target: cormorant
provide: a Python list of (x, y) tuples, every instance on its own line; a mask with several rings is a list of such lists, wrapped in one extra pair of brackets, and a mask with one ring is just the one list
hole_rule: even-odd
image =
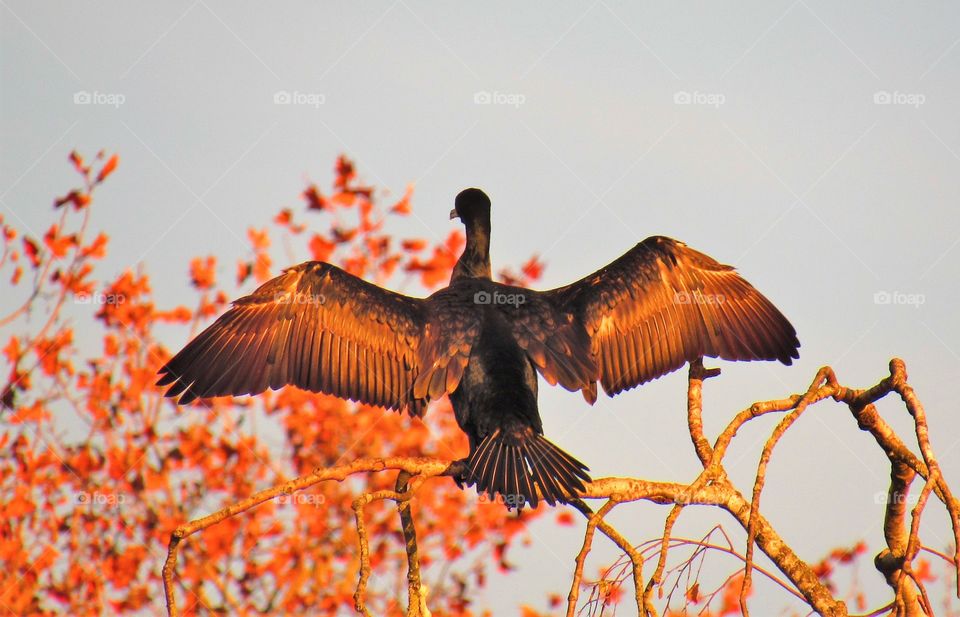
[(777, 360), (788, 365), (799, 356), (795, 329), (775, 306), (731, 268), (673, 239), (656, 235), (641, 242), (613, 262), (575, 283), (545, 292), (493, 282), (489, 259), (491, 201), (480, 189), (462, 190), (450, 215), (466, 225), (466, 246), (453, 270), (450, 284), (427, 298), (414, 298), (376, 286), (325, 262), (311, 261), (290, 268), (241, 299), (161, 368), (159, 386), (169, 385), (166, 395), (185, 403), (212, 396), (255, 394), (287, 385), (422, 416), (429, 401), (449, 394), (459, 427), (468, 435), (470, 449), (463, 476), (457, 479), (494, 498), (498, 493), (509, 506), (537, 505), (540, 497), (551, 504), (572, 501), (590, 478), (587, 467), (545, 438), (537, 404), (537, 372), (550, 384), (581, 392), (590, 405), (597, 399), (597, 381), (609, 397), (678, 369), (685, 363), (704, 356), (733, 360)]

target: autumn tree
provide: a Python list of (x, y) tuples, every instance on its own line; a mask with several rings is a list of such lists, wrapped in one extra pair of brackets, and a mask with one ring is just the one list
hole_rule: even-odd
[[(308, 185), (297, 208), (282, 208), (268, 224), (248, 229), (249, 251), (241, 256), (200, 255), (183, 261), (184, 282), (195, 296), (191, 306), (172, 306), (153, 296), (146, 267), (105, 276), (97, 266), (109, 247), (106, 235), (88, 229), (94, 197), (118, 166), (118, 157), (99, 154), (90, 161), (73, 152), (69, 160), (80, 176), (79, 185), (52, 203), (54, 221), (41, 237), (2, 219), (3, 249), (0, 264), (9, 311), (0, 318), (5, 362), (0, 431), (0, 610), (14, 614), (214, 613), (339, 614), (359, 609), (370, 614), (473, 615), (475, 591), (486, 584), (492, 568), (508, 569), (508, 551), (528, 540), (529, 522), (550, 515), (560, 524), (575, 524), (570, 508), (524, 510), (518, 514), (457, 487), (450, 478), (468, 447), (444, 398), (420, 420), (289, 387), (252, 398), (216, 398), (178, 407), (155, 386), (157, 369), (170, 358), (170, 351), (223, 311), (229, 299), (274, 276), (277, 243), (301, 259), (329, 260), (356, 275), (400, 290), (414, 285), (428, 291), (446, 283), (464, 240), (457, 230), (439, 243), (390, 235), (390, 220), (411, 214), (413, 186), (394, 198), (362, 182), (350, 160), (339, 158), (330, 190)], [(581, 552), (572, 556), (567, 595), (529, 601), (550, 611), (599, 614), (612, 605), (630, 602), (642, 613), (735, 614), (749, 609), (753, 578), (765, 576), (821, 613), (843, 615), (859, 607), (856, 590), (837, 590), (831, 575), (860, 561), (866, 546), (840, 547), (818, 563), (806, 563), (776, 534), (775, 517), (761, 513), (765, 470), (779, 439), (799, 417), (832, 400), (843, 405), (890, 459), (891, 476), (884, 531), (888, 546), (874, 562), (891, 587), (891, 603), (871, 613), (913, 615), (929, 607), (930, 558), (957, 565), (955, 548), (923, 546), (918, 530), (923, 511), (935, 501), (945, 505), (957, 534), (959, 509), (929, 443), (926, 416), (899, 360), (892, 360), (888, 375), (867, 390), (845, 388), (827, 366), (815, 376), (808, 390), (777, 401), (759, 402), (735, 414), (720, 435), (706, 436), (700, 419), (704, 382), (719, 372), (695, 361), (690, 368), (686, 407), (692, 446), (704, 468), (698, 477), (658, 483), (634, 478), (599, 478), (588, 486), (578, 505), (585, 536)], [(744, 492), (728, 479), (722, 459), (739, 428), (766, 413), (783, 416), (762, 451), (754, 485)], [(641, 499), (666, 506), (662, 538), (627, 539), (605, 519), (607, 513)], [(671, 530), (684, 509), (702, 504), (720, 507), (728, 517), (700, 538), (677, 538)], [(900, 396), (917, 429), (911, 441), (894, 433), (872, 403), (887, 395)], [(598, 531), (621, 549), (624, 557), (594, 578), (584, 568)], [(731, 555), (737, 564), (719, 587), (701, 588), (698, 574), (708, 555)], [(498, 276), (516, 285), (536, 281), (544, 266), (535, 258)], [(749, 540), (739, 547), (724, 534), (724, 525), (741, 526)], [(764, 552), (779, 569), (775, 572), (756, 565), (756, 550)]]
[[(420, 238), (392, 238), (388, 221), (411, 213), (412, 187), (382, 208), (382, 196), (360, 182), (350, 160), (338, 159), (332, 191), (311, 185), (302, 192), (302, 207), (281, 209), (268, 226), (249, 228), (250, 250), (228, 270), (213, 254), (183, 260), (183, 272), (196, 297), (193, 306), (170, 306), (153, 296), (147, 269), (129, 269), (112, 278), (100, 278), (97, 264), (106, 254), (109, 238), (88, 228), (93, 197), (117, 166), (118, 157), (99, 155), (89, 162), (75, 152), (70, 158), (82, 182), (53, 203), (55, 221), (41, 238), (3, 220), (5, 297), (18, 305), (2, 318), (6, 378), (2, 388), (0, 485), (0, 611), (18, 614), (165, 612), (160, 574), (171, 532), (186, 520), (321, 467), (364, 457), (427, 456), (450, 459), (466, 454), (466, 443), (444, 401), (422, 421), (291, 388), (250, 399), (215, 399), (180, 408), (154, 386), (157, 370), (170, 356), (168, 345), (179, 345), (224, 309), (229, 298), (277, 273), (271, 249), (278, 238), (300, 249), (302, 259), (329, 260), (357, 275), (400, 287), (416, 283), (429, 290), (445, 282), (464, 240), (460, 231), (435, 244)], [(352, 608), (360, 558), (352, 502), (361, 492), (394, 487), (384, 474), (372, 474), (278, 499), (218, 525), (184, 549), (176, 586), (186, 612), (334, 613)], [(473, 589), (484, 584), (490, 567), (506, 567), (508, 550), (522, 540), (527, 523), (547, 510), (510, 516), (503, 507), (475, 507), (476, 499), (447, 480), (434, 482), (417, 500), (423, 564), (439, 564), (431, 595), (436, 614), (469, 614)], [(379, 615), (393, 612), (404, 588), (403, 545), (396, 541), (395, 511), (376, 501), (366, 508), (369, 562), (376, 575), (367, 591), (367, 602)], [(507, 277), (524, 283), (539, 270), (534, 259)]]

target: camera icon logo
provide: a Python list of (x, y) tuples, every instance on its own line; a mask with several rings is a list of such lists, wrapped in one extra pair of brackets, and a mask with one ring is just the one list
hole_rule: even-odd
[(73, 94), (73, 100), (74, 104), (83, 105), (87, 105), (92, 103), (92, 97), (89, 91), (78, 91)]
[(678, 91), (674, 93), (673, 99), (675, 104), (685, 105), (689, 105), (692, 101), (692, 97), (690, 93), (686, 91)]
[(890, 92), (886, 91), (878, 91), (874, 93), (873, 98), (874, 103), (880, 105), (888, 105), (892, 103), (892, 98)]
[(289, 105), (292, 99), (291, 94), (287, 91), (281, 90), (274, 93), (273, 98), (274, 104), (285, 105)]
[(492, 297), (490, 293), (486, 291), (482, 290), (478, 291), (474, 294), (473, 300), (475, 304), (486, 305), (491, 304)]
[(492, 96), (490, 92), (486, 91), (479, 91), (474, 94), (473, 99), (475, 104), (488, 105), (492, 103)]

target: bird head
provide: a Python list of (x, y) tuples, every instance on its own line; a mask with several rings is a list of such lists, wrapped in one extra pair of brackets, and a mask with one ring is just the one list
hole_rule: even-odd
[(450, 213), (450, 219), (458, 218), (466, 224), (472, 221), (478, 221), (489, 220), (491, 204), (489, 197), (482, 190), (475, 188), (468, 188), (459, 193), (455, 200), (455, 207)]

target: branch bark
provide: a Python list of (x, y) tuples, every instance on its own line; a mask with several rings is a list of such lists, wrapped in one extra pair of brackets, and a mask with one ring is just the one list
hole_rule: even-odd
[[(748, 533), (741, 607), (745, 615), (755, 545), (771, 560), (815, 612), (830, 616), (847, 616), (847, 605), (835, 598), (813, 570), (784, 541), (760, 510), (760, 497), (775, 445), (807, 409), (829, 398), (846, 405), (860, 428), (871, 434), (890, 462), (891, 474), (883, 531), (887, 547), (875, 557), (875, 565), (892, 588), (894, 614), (906, 616), (929, 614), (930, 603), (922, 583), (914, 573), (911, 564), (923, 546), (919, 536), (920, 520), (931, 495), (935, 495), (948, 511), (956, 540), (960, 540), (960, 508), (942, 473), (930, 441), (925, 411), (912, 388), (908, 385), (905, 366), (899, 358), (890, 361), (890, 375), (868, 389), (858, 390), (839, 385), (831, 367), (822, 367), (806, 392), (777, 400), (757, 402), (736, 414), (711, 445), (702, 428), (702, 381), (719, 374), (719, 369), (706, 369), (698, 359), (690, 364), (687, 399), (688, 425), (692, 445), (704, 469), (692, 483), (660, 482), (634, 478), (603, 477), (588, 484), (579, 498), (606, 500), (596, 513), (579, 499), (573, 503), (587, 519), (583, 545), (577, 557), (566, 614), (575, 614), (586, 559), (597, 528), (631, 558), (637, 608), (641, 615), (657, 615), (652, 599), (654, 589), (661, 584), (672, 539), (672, 528), (684, 508), (699, 505), (721, 507)], [(360, 547), (360, 568), (354, 606), (359, 613), (370, 614), (363, 601), (371, 568), (362, 508), (375, 499), (390, 499), (396, 501), (407, 555), (408, 617), (429, 617), (425, 588), (422, 584), (412, 501), (425, 478), (460, 474), (461, 465), (432, 458), (359, 459), (351, 463), (325, 468), (254, 495), (207, 516), (178, 527), (172, 534), (162, 575), (169, 616), (177, 615), (173, 581), (179, 550), (191, 535), (276, 497), (331, 480), (342, 480), (357, 473), (397, 471), (396, 490), (363, 494), (353, 502)], [(661, 538), (657, 568), (644, 586), (642, 553), (603, 518), (615, 507), (639, 500), (671, 506)], [(762, 452), (751, 497), (747, 499), (728, 478), (722, 462), (728, 447), (743, 424), (768, 413), (787, 413), (773, 431)], [(895, 391), (913, 419), (919, 456), (913, 453), (877, 411), (874, 402)], [(908, 517), (906, 505), (912, 481), (918, 476), (925, 482), (918, 501)], [(956, 542), (952, 561), (960, 573), (960, 554)]]

